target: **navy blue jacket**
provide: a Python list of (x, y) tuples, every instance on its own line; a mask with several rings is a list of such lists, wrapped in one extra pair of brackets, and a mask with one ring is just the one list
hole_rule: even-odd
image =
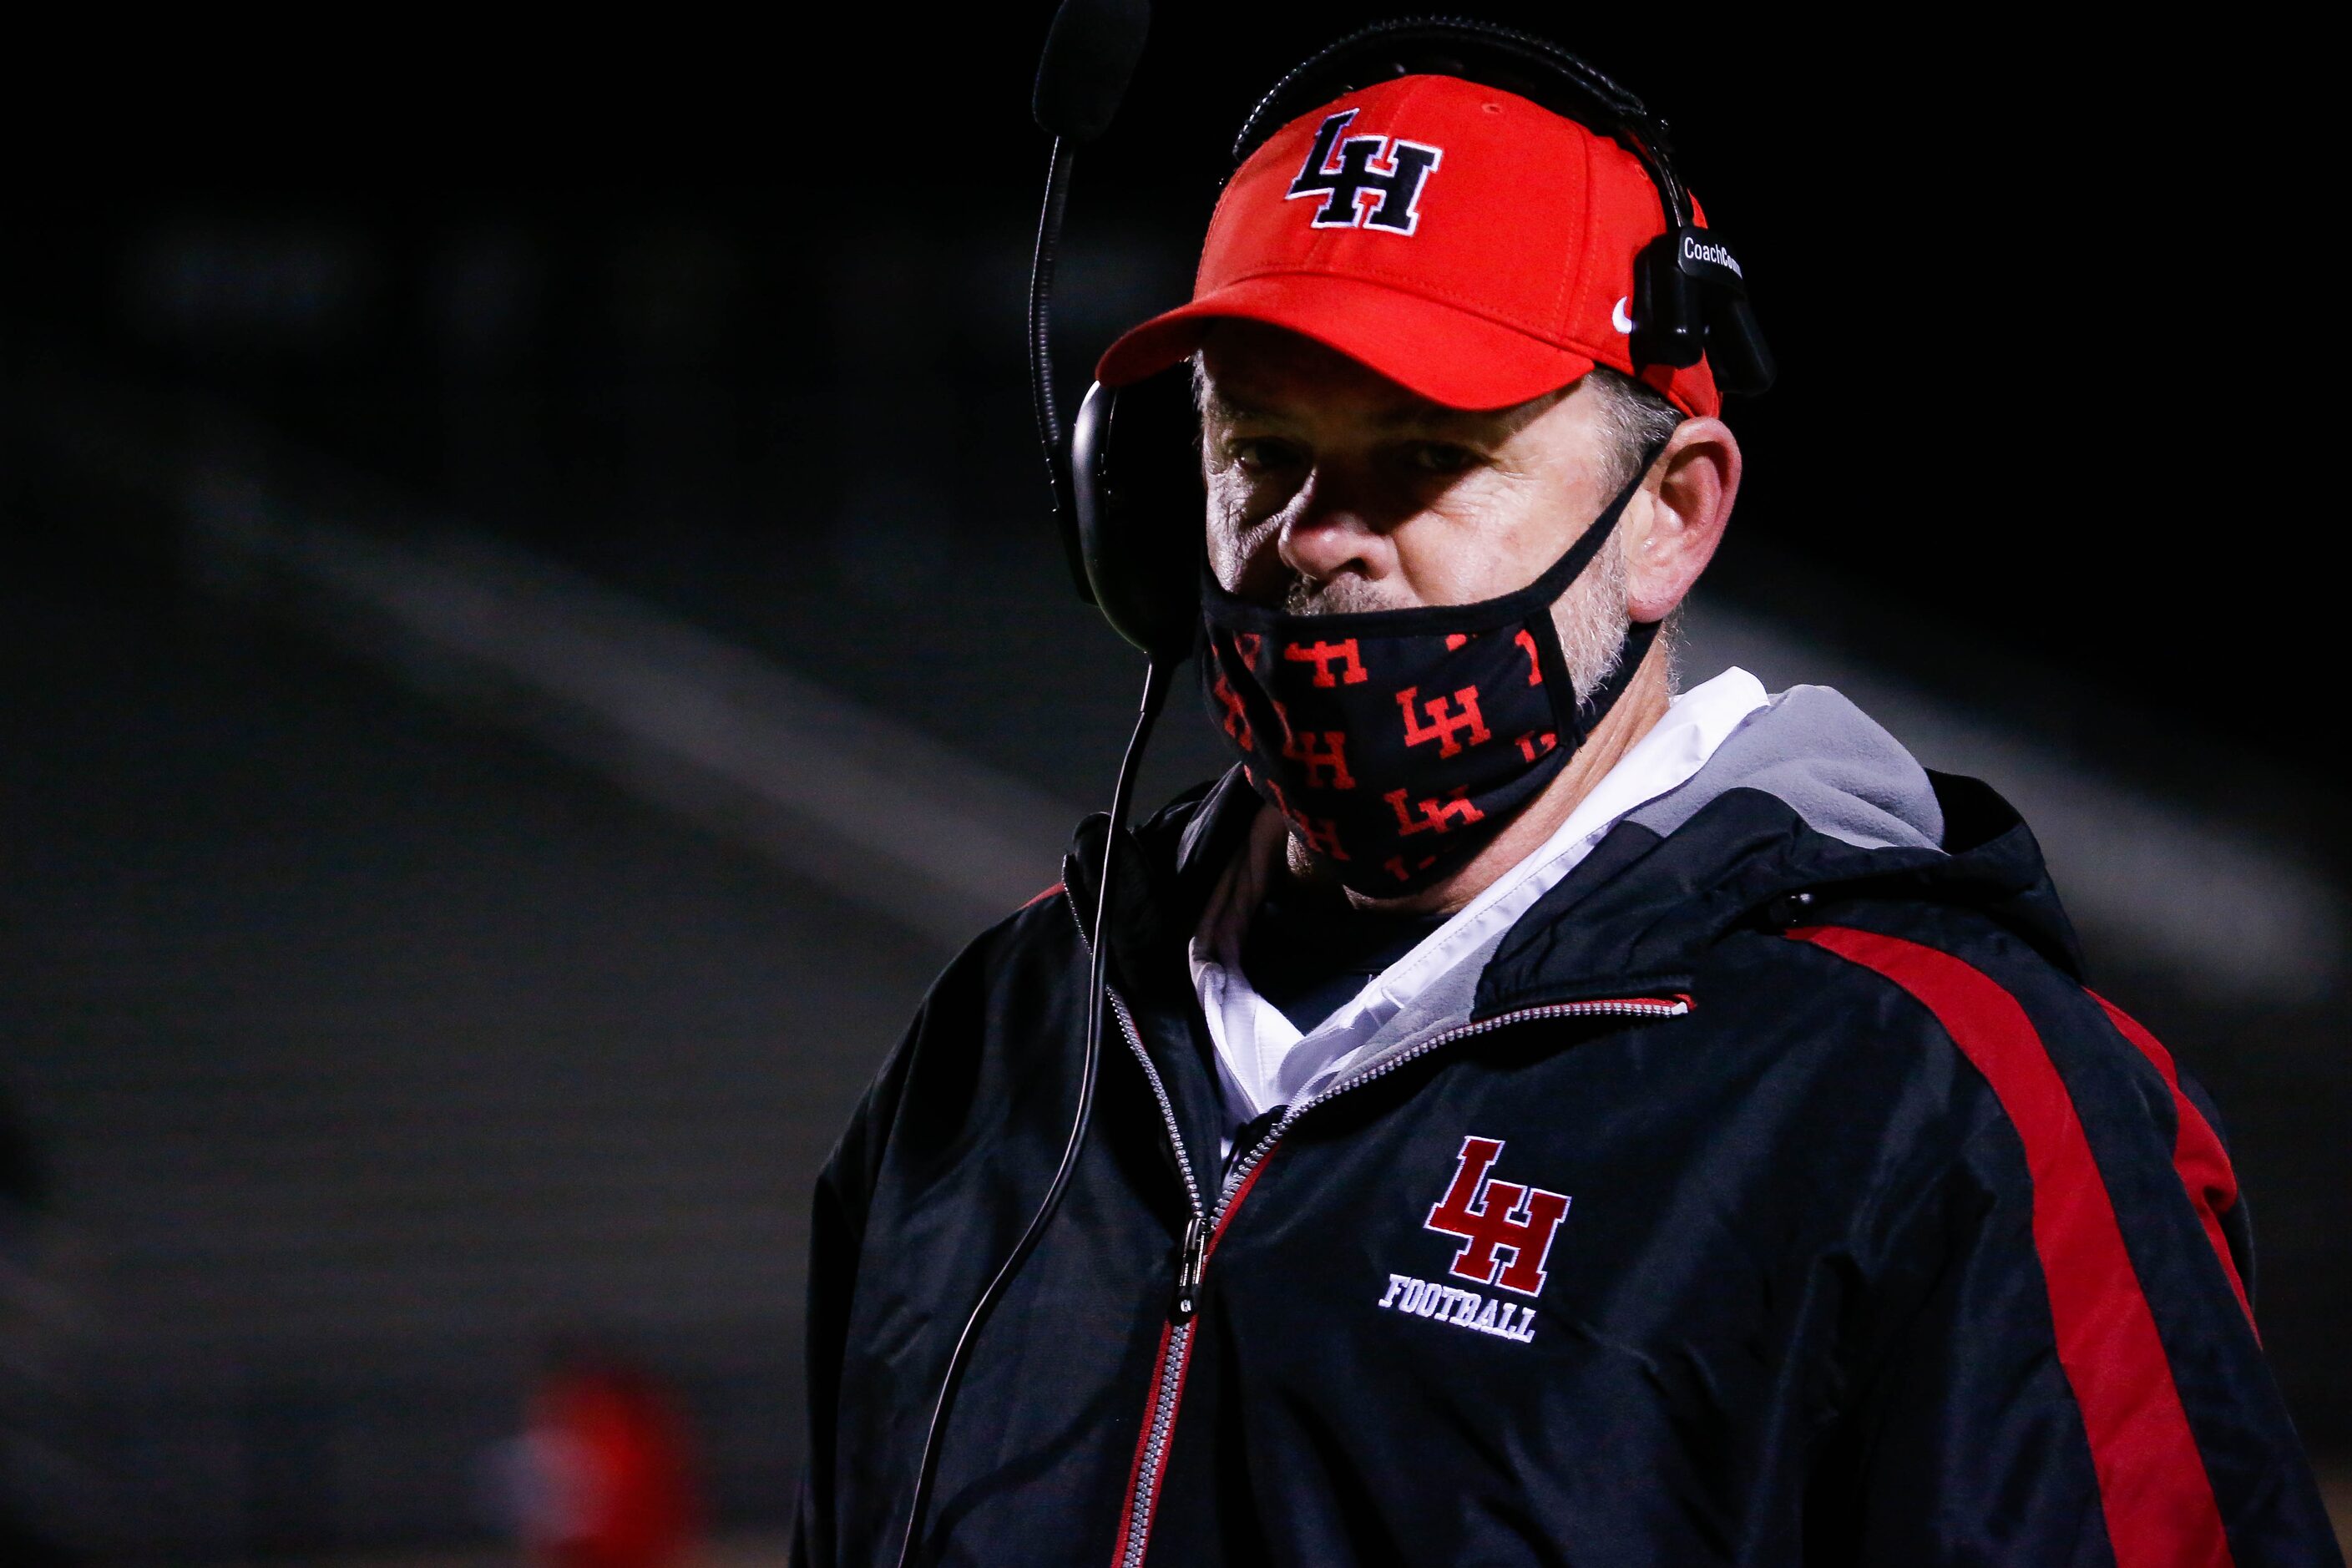
[[(946, 1436), (921, 1561), (961, 1564), (2030, 1564), (2175, 1565), (2341, 1563), (2250, 1315), (2248, 1231), (2215, 1125), (2155, 1040), (2083, 986), (2074, 943), (2027, 827), (1981, 784), (1937, 775), (1942, 847), (1867, 847), (1821, 832), (1769, 787), (1728, 788), (1665, 832), (1628, 819), (1519, 922), (1485, 966), (1465, 1022), (1245, 1134), (1222, 1162), (1215, 1081), (1184, 961), (1185, 940), (1255, 805), (1232, 776), (1124, 837), (1111, 959), (1121, 1037), (1108, 1042), (1094, 1130), (1063, 1208), (979, 1342)], [(893, 1560), (925, 1423), (956, 1332), (1046, 1186), (1071, 1121), (1088, 956), (1076, 910), (1089, 909), (1108, 834), (1099, 816), (1082, 827), (1058, 889), (981, 938), (945, 971), (854, 1118), (816, 1192), (808, 1355), (810, 1447), (794, 1560), (810, 1567)], [(1196, 1312), (1175, 1306), (1182, 1244), (1194, 1224), (1208, 1242)]]

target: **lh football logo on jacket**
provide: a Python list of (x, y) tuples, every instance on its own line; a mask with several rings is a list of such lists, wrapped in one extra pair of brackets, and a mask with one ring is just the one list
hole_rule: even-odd
[[(1489, 1173), (1505, 1147), (1503, 1140), (1465, 1136), (1451, 1183), (1424, 1221), (1424, 1228), (1463, 1241), (1449, 1265), (1449, 1273), (1458, 1279), (1531, 1298), (1538, 1296), (1546, 1280), (1548, 1254), (1572, 1200), (1563, 1194), (1490, 1178)], [(1536, 1312), (1532, 1306), (1457, 1286), (1391, 1272), (1380, 1307), (1521, 1342), (1533, 1342)]]

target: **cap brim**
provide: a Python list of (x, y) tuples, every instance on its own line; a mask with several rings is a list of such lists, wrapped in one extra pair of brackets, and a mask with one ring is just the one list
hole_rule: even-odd
[(1375, 283), (1325, 274), (1284, 273), (1244, 279), (1135, 327), (1114, 342), (1097, 365), (1097, 379), (1108, 386), (1126, 385), (1176, 364), (1200, 347), (1212, 323), (1219, 320), (1248, 320), (1290, 330), (1358, 361), (1387, 378), (1442, 405), (1465, 409), (1503, 408), (1552, 391), (1583, 376), (1596, 363), (1591, 357), (1546, 342), (1481, 315)]

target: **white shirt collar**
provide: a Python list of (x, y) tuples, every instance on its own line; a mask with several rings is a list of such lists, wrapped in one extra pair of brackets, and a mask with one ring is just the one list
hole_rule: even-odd
[(1759, 681), (1737, 667), (1673, 699), (1665, 714), (1602, 778), (1554, 834), (1313, 1030), (1303, 1033), (1251, 986), (1239, 963), (1240, 944), (1281, 847), (1282, 826), (1271, 812), (1261, 812), (1246, 846), (1222, 875), (1190, 946), (1191, 970), (1215, 1049), (1229, 1130), (1278, 1105), (1294, 1103), (1338, 1076), (1390, 1021), (1440, 978), (1473, 958), (1482, 965), (1493, 944), (1542, 896), (1567, 877), (1615, 823), (1630, 811), (1689, 780), (1744, 719), (1769, 701)]

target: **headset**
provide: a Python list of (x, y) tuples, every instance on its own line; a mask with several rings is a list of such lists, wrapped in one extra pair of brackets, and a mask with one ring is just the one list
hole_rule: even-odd
[[(1052, 281), (1076, 148), (1107, 132), (1140, 58), (1150, 19), (1149, 0), (1063, 0), (1049, 31), (1032, 101), (1035, 119), (1054, 137), (1032, 268), (1027, 322), (1032, 400), (1057, 525), (1076, 588), (1148, 662), (1139, 710), (1115, 784), (1089, 943), (1090, 975), (1077, 1105), (1059, 1166), (1024, 1232), (974, 1307), (951, 1353), (925, 1437), (898, 1565), (911, 1568), (945, 1426), (971, 1347), (1060, 1205), (1086, 1139), (1099, 1069), (1108, 985), (1106, 917), (1134, 777), (1173, 669), (1191, 653), (1198, 635), (1205, 516), (1196, 415), (1188, 367), (1180, 365), (1120, 389), (1093, 384), (1066, 437), (1053, 386), (1049, 335)], [(1235, 168), (1279, 128), (1313, 109), (1373, 82), (1417, 73), (1454, 76), (1517, 94), (1618, 142), (1635, 156), (1656, 188), (1666, 229), (1637, 256), (1630, 351), (1634, 366), (1687, 368), (1706, 357), (1723, 393), (1749, 397), (1769, 390), (1778, 372), (1749, 303), (1743, 269), (1721, 239), (1698, 224), (1693, 201), (1674, 166), (1666, 123), (1630, 91), (1565, 49), (1518, 29), (1461, 17), (1416, 17), (1371, 24), (1323, 48), (1285, 75), (1251, 111), (1231, 149)]]
[[(1721, 240), (1697, 223), (1692, 199), (1674, 166), (1666, 124), (1631, 92), (1563, 48), (1516, 29), (1464, 18), (1413, 18), (1371, 25), (1337, 41), (1291, 70), (1257, 103), (1232, 146), (1236, 168), (1282, 125), (1351, 90), (1403, 74), (1445, 74), (1510, 91), (1610, 137), (1633, 153), (1656, 188), (1667, 228), (1637, 257), (1630, 350), (1634, 365), (1685, 368), (1706, 358), (1722, 392), (1748, 397), (1768, 390), (1778, 374), (1748, 300), (1743, 270)], [(1119, 634), (1155, 660), (1178, 661), (1188, 652), (1196, 630), (1202, 513), (1193, 407), (1187, 378), (1181, 367), (1122, 389), (1094, 385), (1080, 408), (1072, 439), (1073, 506), (1064, 516), (1066, 547), (1083, 565), (1081, 590)]]

